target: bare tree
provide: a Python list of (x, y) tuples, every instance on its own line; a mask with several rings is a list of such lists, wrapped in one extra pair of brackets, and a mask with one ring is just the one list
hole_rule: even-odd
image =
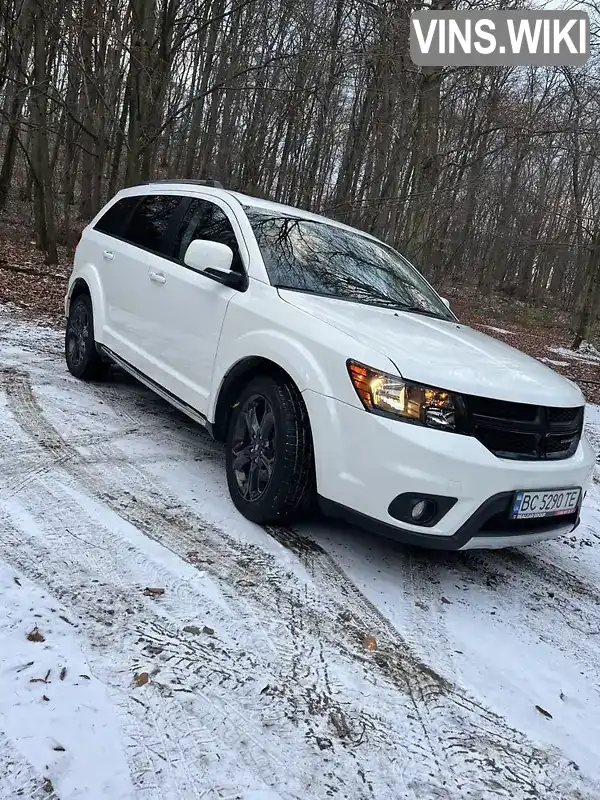
[[(36, 238), (49, 263), (56, 261), (57, 226), (63, 236), (93, 215), (118, 188), (155, 176), (215, 177), (231, 187), (327, 213), (372, 232), (407, 253), (432, 280), (559, 305), (571, 310), (578, 339), (590, 337), (599, 310), (597, 248), (599, 176), (597, 143), (600, 114), (600, 75), (598, 55), (579, 69), (525, 68), (416, 68), (408, 54), (408, 23), (413, 4), (402, 0), (67, 0), (59, 5), (46, 0), (4, 0), (0, 13), (0, 212), (12, 190), (33, 200)], [(436, 0), (436, 8), (450, 8), (451, 0)], [(505, 7), (519, 5), (522, 0), (506, 0)]]

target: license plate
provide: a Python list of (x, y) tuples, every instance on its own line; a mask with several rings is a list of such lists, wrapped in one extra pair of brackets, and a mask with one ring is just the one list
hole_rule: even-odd
[(577, 508), (581, 493), (581, 487), (557, 490), (541, 491), (520, 491), (515, 494), (510, 515), (512, 519), (518, 519), (554, 517), (573, 513)]

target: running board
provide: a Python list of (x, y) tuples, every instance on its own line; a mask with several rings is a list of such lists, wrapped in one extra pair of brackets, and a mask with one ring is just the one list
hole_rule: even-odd
[(107, 357), (114, 362), (133, 377), (173, 406), (199, 424), (210, 431), (212, 427), (205, 416), (161, 386), (141, 372), (104, 345), (99, 344), (98, 349)]

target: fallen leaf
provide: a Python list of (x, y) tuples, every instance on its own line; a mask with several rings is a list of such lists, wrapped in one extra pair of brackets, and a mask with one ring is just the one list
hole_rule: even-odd
[(204, 626), (202, 630), (202, 633), (212, 636), (215, 634), (215, 630), (207, 626)]
[(57, 745), (53, 747), (53, 750), (59, 752), (65, 752), (65, 748), (61, 745)]
[(46, 778), (43, 783), (43, 787), (42, 787), (45, 792), (49, 794), (54, 792), (54, 788), (52, 782), (49, 778)]
[(202, 632), (200, 628), (196, 626), (192, 625), (191, 625), (183, 627), (183, 631), (186, 632), (190, 633), (196, 636), (199, 636)]
[(49, 701), (51, 699), (45, 695), (42, 695), (42, 699), (45, 701)]
[(16, 585), (19, 585), (17, 586), (21, 587), (21, 584), (18, 578), (16, 577), (13, 578), (13, 579)]
[(536, 705), (535, 707), (537, 711), (547, 718), (551, 719), (553, 718), (551, 714), (540, 706)]
[(565, 697), (564, 693), (561, 691), (559, 696), (562, 702), (563, 700), (564, 702)]
[(41, 633), (36, 625), (33, 630), (28, 634), (26, 638), (30, 641), (40, 643), (45, 641), (45, 637)]
[(377, 642), (375, 638), (376, 637), (368, 636), (363, 640), (363, 646), (365, 650), (371, 651), (375, 651), (377, 648)]
[(146, 587), (143, 592), (144, 596), (157, 597), (161, 596), (165, 594), (165, 588), (158, 588)]
[(142, 673), (134, 675), (134, 683), (138, 688), (148, 683), (149, 679), (149, 674), (146, 672), (142, 672)]
[(90, 676), (89, 676), (86, 674), (80, 674), (79, 677), (80, 677), (87, 680), (91, 680)]
[(444, 604), (451, 604), (451, 601), (446, 598), (447, 597), (442, 596), (441, 598), (441, 602)]
[(60, 675), (60, 677), (59, 675), (61, 681), (64, 681), (67, 671), (66, 667), (63, 667), (61, 670)]

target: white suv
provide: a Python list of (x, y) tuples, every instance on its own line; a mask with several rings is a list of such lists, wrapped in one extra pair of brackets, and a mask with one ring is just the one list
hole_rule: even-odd
[(66, 360), (72, 374), (87, 380), (98, 376), (106, 362), (115, 362), (225, 442), (227, 479), (233, 502), (244, 516), (257, 523), (292, 521), (316, 499), (327, 513), (404, 542), (446, 549), (507, 546), (537, 541), (571, 531), (578, 525), (581, 503), (593, 471), (594, 455), (583, 434), (584, 398), (577, 386), (537, 361), (458, 322), (446, 303), (401, 255), (370, 235), (317, 215), (223, 189), (213, 181), (155, 181), (119, 192), (85, 229), (79, 243), (65, 301), (67, 319)]

